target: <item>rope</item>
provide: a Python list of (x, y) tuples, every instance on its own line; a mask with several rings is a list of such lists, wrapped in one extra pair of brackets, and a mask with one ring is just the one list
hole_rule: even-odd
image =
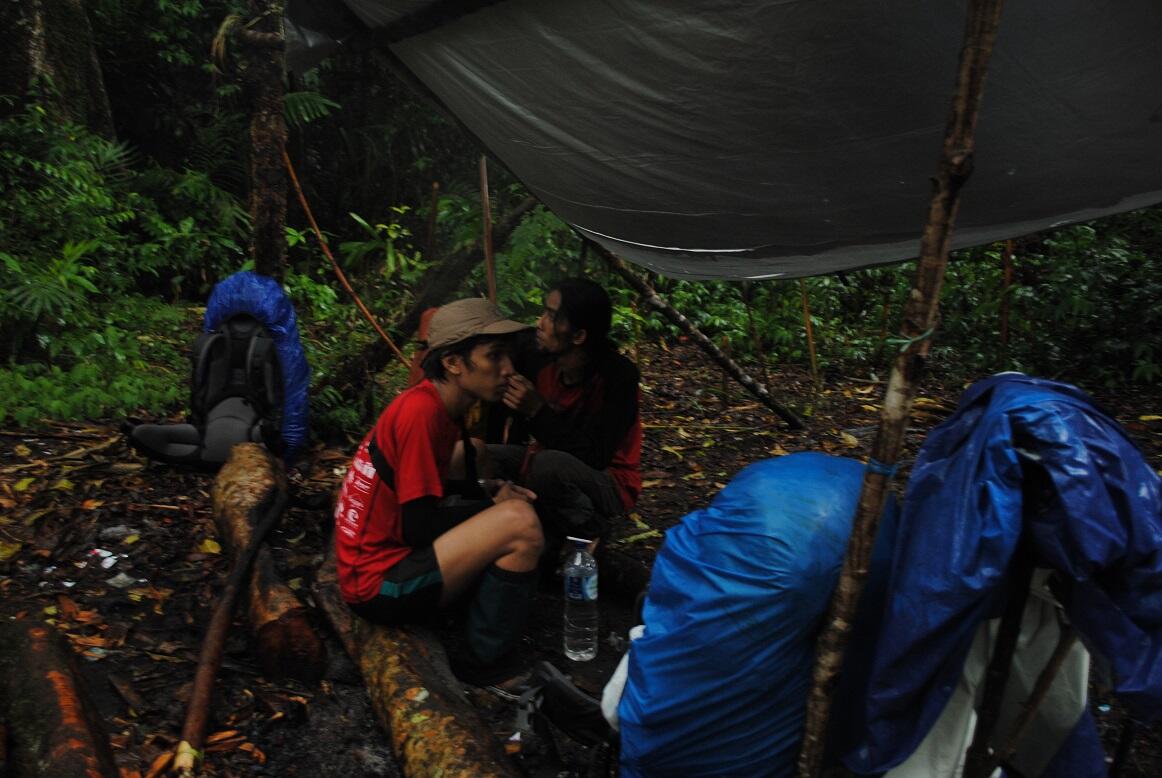
[(410, 367), (410, 362), (386, 332), (382, 329), (353, 288), (330, 251), (327, 242), (316, 221), (300, 185), (294, 168), (288, 155), (284, 149), (282, 153), (283, 159), (293, 186), (310, 225), (317, 239), (324, 254), (330, 262), (335, 273), (342, 285), (352, 298), (359, 309), (405, 367)]

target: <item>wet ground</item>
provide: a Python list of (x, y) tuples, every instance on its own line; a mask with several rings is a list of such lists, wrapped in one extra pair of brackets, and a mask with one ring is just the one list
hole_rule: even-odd
[[(0, 430), (0, 617), (48, 620), (64, 632), (79, 655), (125, 776), (148, 775), (177, 741), (204, 628), (227, 569), (210, 515), (210, 476), (179, 472), (141, 459), (127, 450), (114, 424), (49, 425), (38, 431)], [(625, 558), (648, 566), (666, 530), (691, 510), (702, 506), (742, 467), (760, 459), (803, 449), (862, 456), (877, 427), (882, 384), (866, 376), (829, 375), (819, 393), (801, 370), (771, 370), (774, 395), (795, 406), (810, 423), (809, 431), (789, 432), (779, 419), (735, 385), (724, 384), (720, 371), (694, 348), (680, 344), (642, 347), (645, 493), (638, 507), (614, 533), (609, 548)], [(212, 709), (206, 775), (218, 776), (264, 775), (349, 778), (397, 774), (387, 738), (377, 724), (357, 673), (319, 616), (317, 626), (327, 636), (331, 658), (325, 680), (309, 684), (262, 676), (240, 620), (231, 634)], [(310, 606), (310, 586), (330, 533), (329, 499), (348, 462), (352, 446), (318, 447), (294, 482), (294, 502), (270, 540), (280, 571)], [(602, 571), (600, 653), (592, 663), (571, 663), (561, 653), (559, 584), (551, 579), (542, 587), (521, 652), (527, 660), (549, 659), (586, 691), (597, 695), (620, 656), (620, 643), (632, 621), (633, 586), (621, 587)], [(1127, 725), (1117, 703), (1098, 695), (1093, 707), (1112, 759), (1121, 739), (1126, 742), (1123, 777), (1162, 776), (1162, 729)], [(513, 758), (524, 771), (536, 775), (599, 775), (605, 755), (541, 721), (537, 740)], [(1162, 468), (1162, 403), (1157, 393), (1101, 397), (1157, 468)], [(925, 432), (951, 412), (962, 387), (928, 380), (917, 402), (903, 462), (905, 470)], [(508, 742), (516, 726), (514, 707), (483, 694), (470, 694), (500, 742)]]

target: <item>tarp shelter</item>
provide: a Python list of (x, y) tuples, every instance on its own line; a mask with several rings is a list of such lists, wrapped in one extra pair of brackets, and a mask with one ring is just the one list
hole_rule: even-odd
[[(300, 69), (333, 52), (374, 45), (388, 51), (556, 214), (621, 257), (668, 275), (701, 278), (772, 278), (820, 274), (915, 257), (939, 154), (964, 26), (965, 2), (889, 3), (860, 0), (785, 0), (778, 2), (663, 0), (436, 2), (429, 0), (288, 0), (289, 61)], [(958, 216), (954, 246), (974, 245), (1162, 202), (1162, 5), (1155, 0), (1032, 0), (1006, 6), (977, 131), (977, 163)]]

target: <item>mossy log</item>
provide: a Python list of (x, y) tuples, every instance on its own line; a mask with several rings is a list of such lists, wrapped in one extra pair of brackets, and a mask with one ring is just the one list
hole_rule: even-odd
[(493, 735), (476, 710), (468, 702), (450, 672), (447, 657), (437, 637), (427, 629), (416, 627), (387, 627), (371, 624), (355, 617), (339, 597), (333, 548), (315, 579), (314, 596), (332, 622), (343, 643), (361, 669), (377, 717), (390, 734), (394, 754), (405, 774), (452, 776), (515, 776), (515, 770), (509, 765)]
[[(290, 677), (312, 683), (321, 677), (326, 665), (326, 652), (323, 642), (312, 626), (307, 608), (277, 573), (269, 547), (262, 545), (255, 559), (248, 584), (248, 614), (258, 656), (265, 673), (273, 677)], [(279, 463), (259, 444), (245, 443), (235, 446), (228, 461), (219, 472), (213, 487), (213, 515), (218, 531), (233, 555), (237, 555), (249, 545), (253, 533), (256, 508), (269, 497), (271, 490), (285, 491), (285, 476)]]
[(113, 778), (119, 775), (107, 737), (78, 671), (76, 658), (63, 636), (53, 627), (37, 621), (0, 622), (0, 719), (7, 729), (7, 768), (12, 774), (33, 778)]

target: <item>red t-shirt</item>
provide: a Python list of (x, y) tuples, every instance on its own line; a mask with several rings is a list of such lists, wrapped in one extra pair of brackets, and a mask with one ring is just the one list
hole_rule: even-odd
[[(459, 429), (448, 413), (434, 385), (428, 379), (401, 393), (385, 410), (358, 448), (342, 486), (335, 508), (335, 538), (340, 589), (345, 602), (356, 603), (368, 601), (378, 593), (386, 571), (407, 556), (412, 550), (403, 540), (401, 504), (427, 496), (443, 497), (443, 488), (454, 447), (460, 436)], [(395, 475), (395, 484), (384, 484), (377, 475), (368, 451), (368, 442), (372, 434)]]

